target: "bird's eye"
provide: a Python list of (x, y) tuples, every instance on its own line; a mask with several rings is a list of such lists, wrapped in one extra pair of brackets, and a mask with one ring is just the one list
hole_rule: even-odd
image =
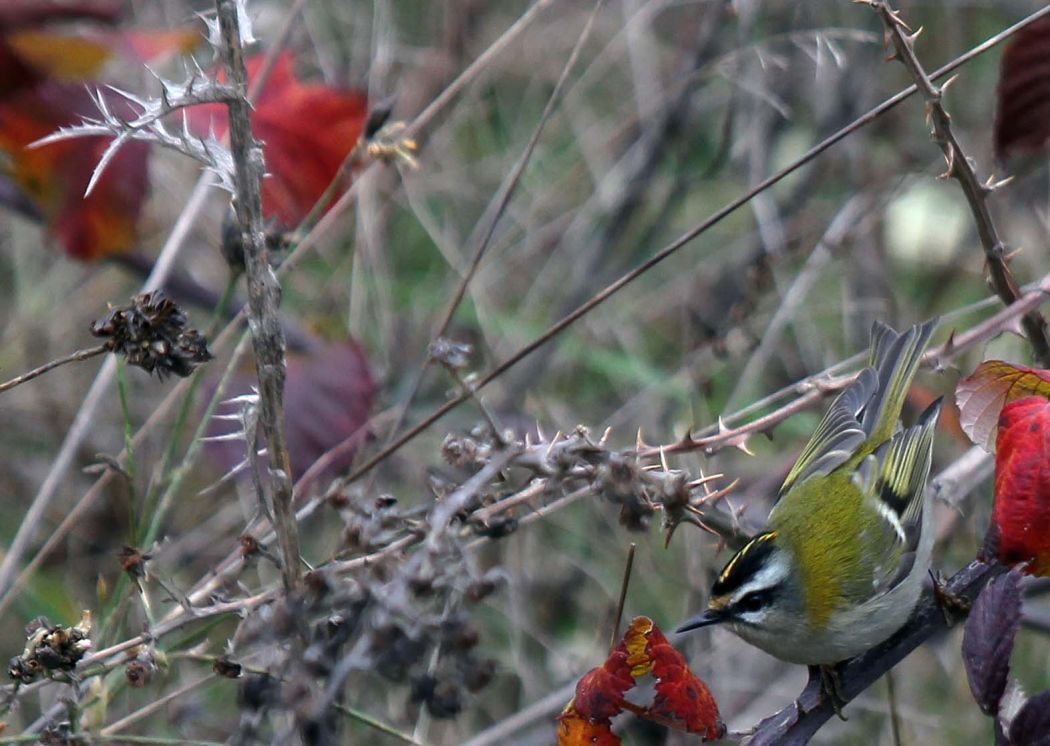
[(760, 610), (767, 604), (767, 594), (763, 592), (753, 592), (747, 594), (737, 602), (736, 607), (739, 612), (755, 612)]

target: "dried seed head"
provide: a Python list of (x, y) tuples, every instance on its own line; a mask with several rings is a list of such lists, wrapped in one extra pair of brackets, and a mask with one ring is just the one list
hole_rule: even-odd
[(260, 546), (257, 539), (253, 536), (249, 534), (244, 534), (238, 539), (241, 547), (240, 551), (242, 558), (247, 558), (258, 554), (260, 550)]
[(125, 676), (131, 687), (136, 688), (142, 688), (151, 682), (153, 672), (156, 668), (155, 664), (151, 661), (140, 657), (129, 662), (125, 669)]
[(93, 323), (91, 331), (94, 336), (107, 339), (105, 345), (108, 350), (124, 357), (128, 364), (140, 367), (150, 373), (155, 372), (162, 379), (169, 374), (185, 377), (191, 374), (198, 364), (212, 359), (206, 340), (196, 329), (188, 328), (186, 314), (173, 302), (157, 291), (134, 296), (129, 305), (113, 309), (105, 316)]
[(146, 570), (145, 566), (147, 561), (151, 559), (152, 555), (143, 552), (131, 546), (125, 545), (118, 554), (123, 571), (127, 573), (133, 578), (145, 578)]

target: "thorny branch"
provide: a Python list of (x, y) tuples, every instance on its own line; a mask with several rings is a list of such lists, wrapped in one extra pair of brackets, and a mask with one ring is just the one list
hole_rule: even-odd
[[(985, 183), (979, 180), (973, 163), (962, 148), (951, 127), (951, 118), (942, 104), (943, 94), (957, 78), (952, 77), (939, 87), (935, 85), (918, 59), (913, 44), (922, 32), (921, 28), (913, 33), (911, 29), (886, 0), (861, 0), (879, 13), (885, 27), (887, 45), (893, 46), (890, 58), (899, 60), (913, 77), (926, 105), (927, 122), (932, 126), (931, 136), (944, 153), (947, 167), (941, 178), (953, 178), (958, 181), (973, 215), (988, 267), (991, 286), (1007, 306), (1018, 301), (1022, 293), (1008, 266), (1009, 255), (988, 207), (987, 195), (1009, 182), (1010, 178), (999, 181), (990, 176)], [(1050, 342), (1045, 318), (1037, 309), (1022, 316), (1021, 323), (1037, 357), (1044, 366), (1050, 366)]]
[(234, 203), (237, 220), (241, 229), (249, 303), (249, 319), (259, 382), (260, 420), (268, 446), (272, 509), (281, 557), (283, 578), (286, 590), (296, 589), (301, 577), (299, 542), (292, 501), (293, 496), (290, 459), (284, 433), (283, 395), (285, 376), (285, 339), (278, 315), (281, 291), (269, 261), (262, 216), (260, 183), (264, 168), (262, 149), (253, 136), (250, 119), (251, 107), (247, 99), (247, 74), (241, 45), (242, 31), (239, 25), (238, 3), (233, 0), (216, 0), (217, 20), (221, 37), (221, 52), (231, 85), (240, 95), (228, 103), (231, 151), (235, 164), (236, 197)]

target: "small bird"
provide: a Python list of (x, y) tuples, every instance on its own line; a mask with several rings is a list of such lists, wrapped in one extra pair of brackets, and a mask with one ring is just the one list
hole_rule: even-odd
[(900, 428), (898, 420), (908, 390), (937, 322), (935, 318), (902, 334), (877, 321), (872, 327), (869, 364), (834, 401), (781, 487), (764, 532), (754, 537), (729, 560), (713, 585), (707, 609), (678, 628), (679, 632), (722, 623), (744, 640), (785, 661), (820, 667), (822, 687), (841, 716), (835, 664), (864, 652), (887, 639), (905, 624), (917, 604), (929, 565), (934, 535), (924, 489), (931, 464), (931, 451), (941, 400), (933, 402), (911, 427)]

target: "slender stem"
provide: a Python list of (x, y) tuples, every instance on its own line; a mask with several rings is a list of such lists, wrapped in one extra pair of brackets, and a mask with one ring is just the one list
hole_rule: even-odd
[(10, 380), (0, 384), (0, 393), (4, 392), (44, 374), (56, 368), (69, 363), (86, 360), (109, 351), (105, 343), (95, 347), (76, 351), (64, 357), (53, 360), (39, 367)]
[(620, 591), (614, 623), (612, 629), (610, 644), (610, 651), (616, 647), (619, 634), (626, 597), (631, 575), (636, 548), (636, 543), (632, 542), (629, 548)]

